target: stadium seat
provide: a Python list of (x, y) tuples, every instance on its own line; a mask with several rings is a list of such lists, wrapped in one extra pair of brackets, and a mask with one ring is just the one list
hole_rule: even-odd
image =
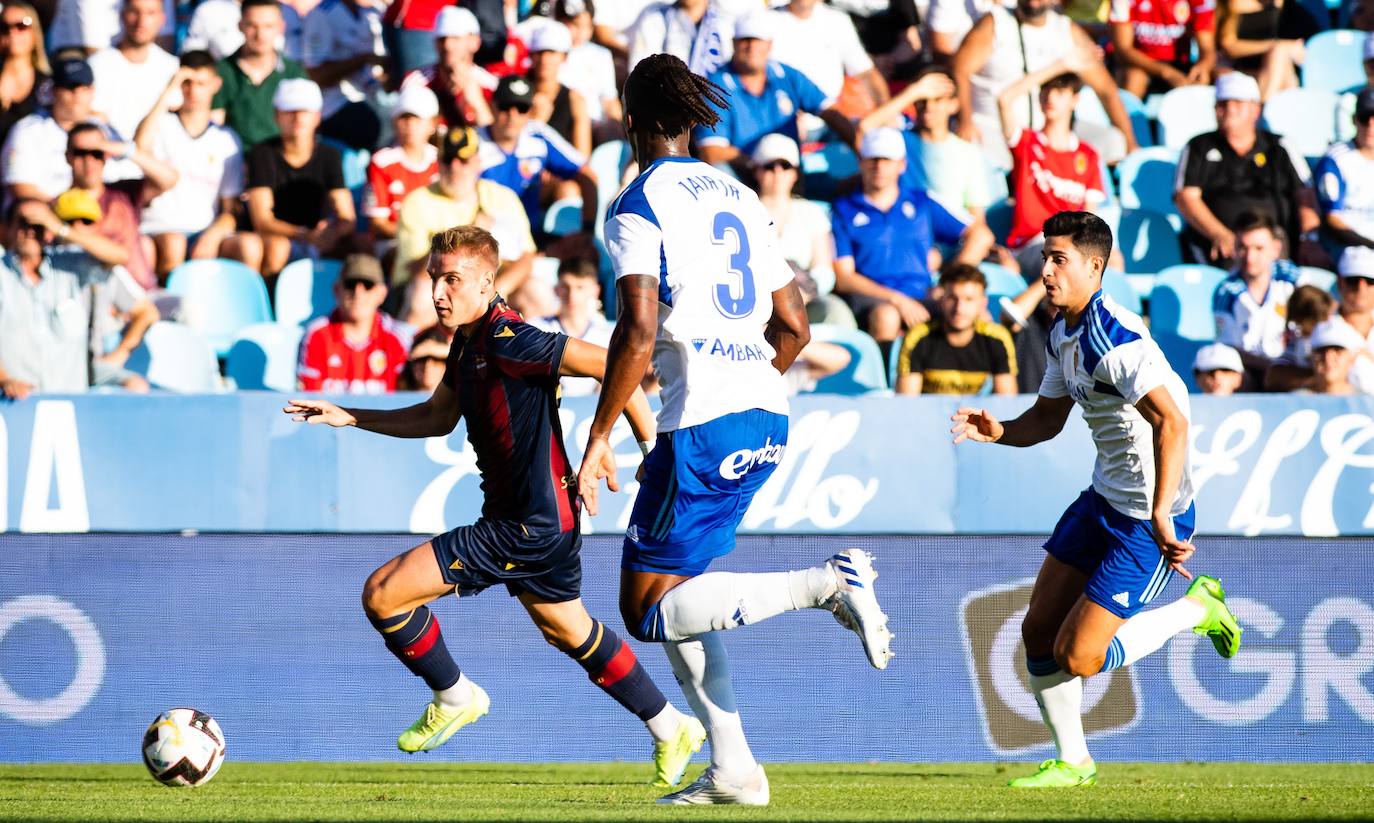
[(327, 316), (336, 307), (336, 298), (333, 288), (343, 264), (336, 260), (317, 260), (301, 259), (292, 262), (281, 270), (274, 287), (276, 322), (303, 326), (318, 317)]
[(172, 271), (167, 282), (167, 291), (181, 298), (181, 322), (198, 332), (219, 358), (227, 353), (238, 330), (251, 324), (272, 321), (273, 317), (262, 277), (240, 262), (216, 259), (187, 261)]
[(131, 354), (126, 364), (127, 368), (143, 375), (154, 387), (181, 393), (215, 393), (221, 391), (222, 386), (215, 354), (195, 329), (176, 322), (161, 321), (154, 324), (147, 330), (141, 343)]
[(1263, 127), (1283, 137), (1292, 149), (1305, 157), (1322, 155), (1336, 138), (1336, 115), (1339, 101), (1336, 93), (1320, 89), (1299, 88), (1280, 91), (1264, 105)]
[(1122, 307), (1138, 315), (1143, 314), (1143, 307), (1141, 299), (1123, 272), (1109, 269), (1104, 274), (1102, 285), (1103, 292)]
[[(1129, 117), (1137, 144), (1141, 147), (1149, 147), (1154, 145), (1154, 138), (1150, 120), (1143, 102), (1125, 89), (1118, 89), (1121, 101)], [(1079, 95), (1079, 102), (1075, 110), (1075, 121), (1102, 125), (1111, 125), (1110, 119), (1095, 93), (1084, 93)]]
[(552, 204), (545, 213), (543, 227), (544, 232), (549, 235), (560, 237), (578, 233), (581, 228), (581, 217), (582, 201), (574, 198), (564, 198)]
[(1172, 89), (1163, 96), (1158, 114), (1159, 144), (1177, 150), (1183, 148), (1191, 138), (1199, 134), (1215, 130), (1215, 88), (1211, 86), (1185, 86)]
[(998, 243), (1005, 244), (1011, 227), (1013, 208), (1008, 200), (1004, 199), (990, 205), (985, 213), (985, 221)]
[(1179, 154), (1178, 150), (1158, 146), (1138, 150), (1126, 156), (1118, 165), (1117, 170), (1119, 181), (1119, 199), (1123, 210), (1148, 209), (1169, 217), (1176, 230), (1181, 228), (1182, 222), (1173, 200), (1175, 181)]
[(851, 361), (844, 370), (820, 380), (813, 393), (856, 395), (875, 393), (890, 393), (886, 377), (887, 370), (877, 343), (866, 332), (825, 324), (811, 325), (811, 339), (843, 346), (851, 352)]
[(1364, 32), (1342, 29), (1322, 32), (1309, 39), (1306, 44), (1306, 57), (1301, 69), (1301, 83), (1304, 88), (1339, 93), (1365, 84), (1362, 59), (1363, 44), (1366, 37)]
[(1014, 297), (1026, 289), (1027, 283), (1020, 273), (999, 264), (990, 262), (983, 262), (978, 265), (987, 280), (987, 294), (989, 306), (994, 313), (1001, 297)]
[(540, 255), (533, 258), (532, 276), (551, 286), (557, 283), (558, 271), (562, 261), (558, 258)]
[(1227, 275), (1225, 271), (1211, 266), (1184, 264), (1169, 267), (1159, 272), (1150, 299), (1152, 331), (1172, 333), (1188, 338), (1211, 342), (1215, 337), (1215, 325), (1212, 312), (1212, 299), (1215, 289)]
[(1151, 274), (1183, 262), (1176, 229), (1167, 216), (1151, 209), (1137, 208), (1123, 211), (1118, 227), (1117, 242), (1124, 259), (1125, 271), (1130, 274), (1145, 273)]
[(304, 331), (300, 325), (280, 323), (255, 324), (241, 329), (226, 358), (225, 374), (241, 390), (263, 390), (281, 392), (295, 391), (299, 347)]
[(598, 233), (606, 210), (610, 203), (620, 192), (622, 174), (633, 157), (628, 143), (623, 140), (614, 140), (597, 146), (590, 155), (588, 165), (597, 178), (598, 206)]

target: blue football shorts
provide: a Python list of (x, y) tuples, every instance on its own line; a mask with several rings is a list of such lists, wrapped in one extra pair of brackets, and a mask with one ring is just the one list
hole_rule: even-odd
[(644, 465), (644, 477), (632, 510), (622, 554), (622, 569), (691, 576), (704, 572), (712, 560), (734, 549), (736, 532), (756, 492), (781, 462), (787, 441), (788, 420), (785, 415), (754, 409), (723, 416), (707, 423), (660, 434)]
[(474, 595), (496, 584), (504, 584), (512, 597), (527, 592), (546, 602), (566, 602), (580, 597), (581, 570), (580, 557), (581, 531), (577, 526), (566, 532), (531, 534), (518, 522), (481, 518), (476, 522), (434, 537), (431, 541), (436, 560), (446, 582), (454, 586), (459, 597)]
[[(1154, 540), (1151, 522), (1130, 517), (1119, 512), (1095, 490), (1089, 488), (1081, 494), (1062, 516), (1043, 548), (1055, 558), (1090, 575), (1084, 594), (1088, 599), (1124, 619), (1132, 616), (1151, 602), (1162, 592), (1173, 573)], [(1176, 536), (1183, 541), (1193, 536), (1195, 525), (1195, 506), (1190, 504), (1188, 510), (1174, 518)]]

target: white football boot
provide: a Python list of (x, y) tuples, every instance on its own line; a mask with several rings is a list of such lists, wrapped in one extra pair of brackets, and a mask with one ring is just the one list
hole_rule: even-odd
[(874, 589), (874, 582), (877, 576), (871, 555), (859, 549), (847, 549), (836, 554), (826, 562), (836, 576), (838, 589), (821, 607), (830, 610), (841, 625), (853, 631), (859, 636), (871, 665), (880, 670), (885, 668), (895, 654), (891, 649), (892, 634), (887, 625), (888, 619), (878, 603)]
[(693, 783), (681, 790), (661, 797), (655, 802), (666, 805), (722, 805), (726, 804), (760, 806), (767, 806), (770, 798), (769, 784), (762, 765), (757, 766), (754, 773), (743, 779), (729, 778), (719, 773), (713, 764), (707, 768)]

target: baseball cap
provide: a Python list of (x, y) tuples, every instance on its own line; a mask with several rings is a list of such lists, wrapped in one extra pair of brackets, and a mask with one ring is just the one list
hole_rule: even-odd
[(57, 88), (70, 89), (83, 86), (92, 86), (94, 82), (93, 72), (88, 62), (80, 58), (68, 58), (59, 60), (52, 64), (52, 82)]
[(1362, 119), (1374, 113), (1374, 86), (1367, 86), (1357, 93), (1355, 105), (1355, 117)]
[(1198, 351), (1193, 364), (1193, 371), (1198, 372), (1208, 372), (1220, 370), (1243, 372), (1243, 365), (1239, 352), (1230, 346), (1219, 343), (1214, 343), (1203, 347)]
[(471, 127), (451, 128), (444, 136), (440, 145), (440, 157), (443, 162), (450, 162), (455, 159), (467, 161), (477, 154), (480, 145), (477, 133)]
[(53, 210), (57, 217), (64, 222), (68, 223), (83, 219), (96, 223), (102, 219), (103, 213), (98, 200), (92, 192), (86, 189), (78, 188), (72, 188), (59, 195), (54, 204)]
[(1374, 279), (1374, 249), (1360, 246), (1352, 246), (1346, 248), (1342, 254), (1338, 266), (1338, 272), (1341, 277), (1358, 277), (1370, 279)]
[(1357, 350), (1366, 347), (1366, 341), (1350, 326), (1342, 320), (1329, 320), (1318, 324), (1314, 329), (1310, 338), (1310, 344), (1313, 351), (1334, 347)]
[(906, 148), (904, 139), (898, 130), (891, 128), (881, 128), (865, 134), (860, 147), (860, 158), (865, 159), (879, 158), (897, 160), (906, 159)]
[(456, 6), (450, 5), (441, 9), (436, 18), (433, 30), (434, 38), (454, 37), (473, 35), (480, 35), (480, 24), (475, 15), (468, 9)]
[(1239, 71), (1232, 71), (1217, 78), (1216, 85), (1216, 99), (1217, 103), (1233, 100), (1239, 101), (1260, 102), (1261, 98), (1258, 84), (1255, 79)]
[(770, 42), (774, 40), (776, 29), (774, 16), (771, 12), (759, 11), (750, 14), (736, 21), (734, 39), (756, 39)]
[(413, 85), (408, 87), (403, 87), (399, 94), (391, 112), (392, 118), (407, 114), (423, 118), (432, 118), (438, 115), (439, 109), (436, 95), (427, 87), (419, 85)]
[(381, 265), (375, 256), (363, 253), (354, 253), (346, 257), (339, 275), (339, 282), (345, 284), (351, 281), (361, 281), (373, 284), (382, 284), (384, 280)]
[(756, 146), (751, 158), (754, 166), (762, 166), (774, 161), (784, 161), (797, 168), (800, 164), (799, 151), (796, 142), (786, 135), (779, 133), (772, 133), (763, 137)]
[(492, 97), (493, 102), (497, 108), (504, 108), (512, 106), (531, 106), (533, 101), (533, 89), (530, 83), (525, 78), (514, 75), (509, 75), (500, 79)]
[(273, 96), (273, 106), (275, 110), (285, 112), (307, 111), (320, 112), (322, 108), (322, 94), (318, 85), (307, 79), (296, 78), (281, 80)]
[(549, 51), (564, 53), (568, 53), (572, 47), (571, 31), (564, 24), (556, 22), (547, 22), (534, 30), (529, 39), (528, 48), (530, 53)]

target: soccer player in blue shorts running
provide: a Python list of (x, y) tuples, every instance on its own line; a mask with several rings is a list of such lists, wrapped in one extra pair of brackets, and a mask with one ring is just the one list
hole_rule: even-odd
[[(448, 435), (463, 416), (482, 479), (483, 511), (476, 523), (445, 533), (385, 563), (367, 579), (362, 596), (363, 608), (390, 651), (433, 690), (433, 698), (415, 724), (401, 734), (397, 746), (408, 753), (433, 749), (489, 711), (489, 695), (461, 672), (443, 642), (437, 619), (425, 605), (451, 591), (464, 598), (501, 583), (517, 597), (547, 641), (579, 663), (597, 685), (646, 724), (655, 741), (656, 784), (677, 785), (705, 733), (700, 723), (670, 705), (630, 649), (611, 629), (589, 616), (580, 598), (581, 579), (579, 509), (575, 479), (566, 454), (558, 414), (559, 375), (602, 377), (606, 350), (559, 333), (544, 332), (526, 324), (495, 292), (494, 280), (499, 263), (497, 242), (484, 229), (461, 225), (435, 235), (428, 261), (439, 322), (457, 331), (442, 381), (428, 401), (400, 410), (345, 409), (321, 400), (292, 399), (284, 410), (298, 421), (357, 427), (389, 436), (412, 438)], [(654, 430), (651, 411), (641, 391), (632, 396), (625, 415), (641, 440)]]
[[(1060, 311), (1047, 340), (1048, 364), (1035, 404), (1021, 416), (1002, 424), (984, 409), (960, 408), (953, 417), (954, 443), (966, 440), (1027, 447), (1057, 436), (1075, 403), (1081, 406), (1098, 454), (1091, 484), (1066, 511), (1050, 536), (1022, 629), (1032, 690), (1057, 748), (1057, 757), (1042, 763), (1036, 774), (1012, 780), (1009, 785), (1028, 788), (1082, 786), (1096, 783), (1096, 769), (1086, 745), (1081, 718), (1082, 678), (1129, 664), (1161, 648), (1173, 635), (1188, 629), (1209, 636), (1222, 657), (1232, 658), (1240, 648), (1241, 630), (1227, 606), (1218, 579), (1191, 575), (1182, 564), (1193, 555), (1194, 505), (1188, 453), (1189, 403), (1186, 388), (1150, 335), (1140, 317), (1123, 309), (1100, 289), (1112, 242), (1110, 228), (1099, 218), (1087, 212), (1060, 212), (1045, 222), (1042, 277), (1050, 303)], [(1194, 580), (1183, 597), (1162, 607), (1142, 612), (1163, 590), (1175, 571)]]
[(871, 664), (882, 669), (891, 656), (887, 619), (873, 594), (874, 570), (867, 554), (849, 549), (812, 569), (774, 574), (704, 573), (712, 560), (734, 548), (736, 530), (755, 493), (782, 459), (787, 439), (788, 405), (782, 376), (810, 336), (803, 303), (789, 267), (776, 248), (775, 229), (755, 194), (734, 178), (690, 157), (688, 143), (692, 126), (718, 122), (713, 106), (724, 106), (722, 91), (670, 55), (658, 54), (637, 63), (624, 88), (625, 124), (642, 173), (609, 207), (604, 232), (617, 279), (620, 318), (612, 336), (605, 379), (578, 481), (585, 503), (595, 513), (598, 480), (606, 478), (615, 491), (615, 459), (608, 440), (612, 424), (634, 395), (651, 359), (663, 389), (657, 439), (644, 464), (642, 484), (632, 510), (622, 555), (621, 612), (633, 637), (663, 643), (688, 701), (709, 730), (712, 763), (691, 786), (658, 801), (677, 804), (734, 803), (764, 805), (770, 800), (766, 776), (749, 749), (736, 708), (720, 632), (799, 608), (824, 607), (860, 636)]

